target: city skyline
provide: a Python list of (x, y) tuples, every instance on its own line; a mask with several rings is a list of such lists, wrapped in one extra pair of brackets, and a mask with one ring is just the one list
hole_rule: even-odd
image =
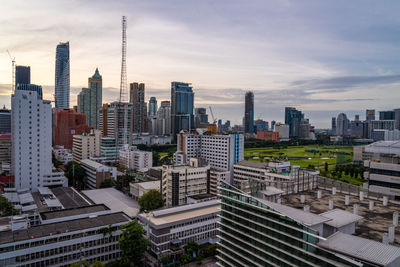
[[(50, 4), (46, 1), (31, 3), (15, 1), (4, 5), (3, 27), (0, 32), (6, 41), (0, 43), (0, 104), (10, 107), (11, 73), (11, 62), (6, 52), (10, 50), (18, 65), (31, 66), (32, 81), (43, 87), (44, 99), (53, 99), (55, 46), (60, 42), (70, 42), (71, 74), (71, 85), (70, 106), (76, 105), (77, 94), (86, 86), (87, 78), (97, 66), (103, 74), (103, 103), (118, 100), (120, 59), (120, 16), (128, 14), (128, 82), (138, 81), (146, 83), (147, 97), (156, 96), (160, 101), (169, 99), (171, 81), (191, 82), (196, 96), (195, 107), (212, 105), (218, 119), (231, 120), (232, 124), (240, 124), (243, 116), (244, 105), (243, 96), (245, 91), (252, 90), (255, 96), (255, 119), (283, 121), (284, 106), (293, 106), (303, 111), (313, 125), (319, 128), (329, 128), (331, 117), (343, 112), (351, 119), (358, 113), (362, 120), (365, 109), (372, 108), (378, 111), (396, 108), (396, 100), (400, 95), (397, 89), (400, 80), (397, 50), (396, 27), (400, 23), (396, 12), (400, 6), (394, 2), (390, 4), (362, 5), (360, 1), (349, 3), (341, 2), (322, 4), (312, 1), (301, 3), (287, 1), (271, 4), (260, 2), (248, 3), (237, 1), (231, 3), (221, 2), (212, 5), (203, 3), (175, 1), (171, 2), (133, 3), (122, 1), (114, 3), (100, 2), (89, 4), (81, 1)], [(32, 21), (14, 11), (23, 8), (29, 8), (32, 15), (44, 17), (39, 21)], [(65, 16), (63, 24), (56, 22), (54, 14)], [(170, 17), (171, 11), (178, 6), (182, 12)], [(129, 16), (134, 9), (136, 16)], [(88, 10), (96, 10), (86, 16)]]

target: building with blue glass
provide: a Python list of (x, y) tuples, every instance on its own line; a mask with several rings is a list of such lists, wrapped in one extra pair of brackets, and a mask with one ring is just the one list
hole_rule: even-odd
[(304, 118), (304, 114), (300, 111), (293, 107), (285, 107), (285, 124), (289, 125), (289, 137), (294, 139), (299, 138), (299, 134), (300, 124), (301, 120)]
[(245, 133), (254, 133), (254, 94), (252, 91), (248, 91), (245, 95), (245, 112), (244, 121)]
[(189, 131), (195, 129), (194, 118), (194, 93), (192, 87), (190, 83), (176, 82), (171, 82), (171, 128), (173, 137), (176, 141), (176, 136), (181, 130), (185, 130)]
[(56, 52), (55, 75), (55, 108), (69, 108), (70, 86), (70, 59), (69, 46), (69, 42), (64, 43), (57, 44)]

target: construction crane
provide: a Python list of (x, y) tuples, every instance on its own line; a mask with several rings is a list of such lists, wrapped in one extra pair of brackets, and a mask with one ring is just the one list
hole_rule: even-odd
[(210, 111), (213, 121), (213, 123), (211, 123), (215, 125), (217, 123), (217, 119), (215, 118), (213, 113), (212, 108), (213, 107), (209, 106)]
[(12, 85), (11, 92), (13, 93), (16, 86), (15, 83), (15, 57), (13, 58), (10, 53), (8, 49), (7, 52), (11, 60), (12, 64)]

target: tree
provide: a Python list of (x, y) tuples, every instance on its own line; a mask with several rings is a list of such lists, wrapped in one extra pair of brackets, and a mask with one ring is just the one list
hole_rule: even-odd
[(15, 209), (14, 208), (11, 202), (8, 201), (8, 199), (1, 195), (0, 196), (0, 217), (7, 216), (17, 215), (18, 213), (19, 212)]
[(135, 219), (122, 227), (123, 231), (119, 239), (119, 243), (122, 254), (121, 259), (124, 264), (132, 264), (135, 266), (143, 266), (142, 261), (144, 253), (149, 245), (151, 244), (149, 240), (143, 237), (146, 233), (141, 224)]
[(192, 253), (193, 255), (193, 257), (196, 257), (197, 255), (197, 251), (198, 253), (199, 246), (196, 242), (192, 241), (186, 244), (185, 249), (186, 251)]
[(107, 179), (105, 179), (102, 183), (101, 181), (100, 188), (109, 188), (114, 186), (115, 185), (115, 181), (111, 178)]
[(152, 153), (153, 159), (153, 166), (158, 166), (160, 162), (160, 156), (159, 152), (154, 152)]
[(324, 167), (325, 171), (328, 172), (328, 164), (329, 163), (325, 162)]
[(97, 260), (93, 262), (92, 267), (105, 267), (106, 265), (101, 262)]
[(192, 259), (190, 255), (186, 253), (182, 253), (184, 254), (181, 254), (180, 259), (180, 263), (183, 264), (189, 263)]
[(154, 189), (151, 190), (142, 195), (143, 196), (139, 199), (140, 211), (149, 211), (157, 209), (163, 206), (164, 205), (164, 201), (163, 200), (162, 195), (158, 190)]
[(70, 267), (90, 267), (90, 265), (88, 261), (79, 261), (81, 262), (77, 262), (70, 264)]
[(84, 189), (85, 185), (85, 181), (86, 173), (84, 168), (79, 164), (77, 162), (71, 161), (66, 166), (66, 170), (65, 175), (68, 179), (69, 186), (73, 186), (78, 189)]

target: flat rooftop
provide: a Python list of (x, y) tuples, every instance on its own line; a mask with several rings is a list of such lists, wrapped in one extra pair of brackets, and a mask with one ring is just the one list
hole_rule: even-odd
[(84, 218), (78, 219), (62, 222), (53, 223), (42, 225), (34, 226), (28, 229), (21, 230), (15, 231), (8, 231), (0, 232), (0, 245), (19, 241), (28, 240), (34, 238), (40, 238), (63, 233), (76, 231), (93, 228), (95, 227), (106, 226), (114, 224), (127, 222), (130, 220), (123, 212), (117, 213), (102, 215), (90, 218)]
[[(369, 210), (369, 199), (365, 197), (363, 201), (360, 201), (359, 197), (354, 195), (350, 195), (350, 205), (346, 206), (345, 203), (345, 194), (338, 192), (332, 196), (332, 192), (327, 190), (322, 190), (322, 199), (317, 198), (317, 190), (305, 191), (294, 194), (285, 195), (281, 196), (281, 204), (294, 208), (303, 210), (304, 206), (306, 205), (310, 206), (310, 212), (316, 214), (326, 217), (338, 216), (340, 212), (332, 210), (329, 210), (329, 200), (333, 198), (334, 205), (334, 209), (340, 209), (348, 212), (349, 213), (353, 213), (353, 205), (358, 203), (358, 215), (362, 217), (358, 221), (354, 235), (375, 241), (382, 242), (382, 238), (383, 234), (388, 232), (388, 228), (393, 224), (393, 213), (396, 211), (400, 211), (400, 205), (389, 201), (387, 206), (383, 206), (382, 200), (374, 200), (374, 211)], [(394, 245), (400, 246), (400, 227), (396, 227), (395, 232), (395, 241)], [(305, 195), (305, 203), (300, 203), (301, 195)], [(354, 216), (350, 219), (358, 220)]]
[(245, 160), (241, 161), (235, 164), (235, 165), (247, 167), (262, 169), (265, 169), (269, 166), (265, 163), (263, 163), (255, 161), (248, 161)]
[(97, 205), (94, 205), (82, 207), (73, 208), (61, 210), (44, 212), (40, 213), (40, 217), (41, 216), (43, 220), (48, 220), (67, 217), (93, 213), (98, 212), (109, 210), (111, 210), (105, 206), (106, 205), (101, 204)]
[(84, 199), (84, 197), (75, 190), (70, 187), (59, 187), (51, 189), (52, 192), (61, 203), (65, 209), (80, 207), (89, 205), (91, 204), (88, 200)]
[(212, 198), (217, 196), (213, 194), (202, 193), (204, 194), (191, 195), (187, 197), (189, 197), (195, 200), (200, 200)]

